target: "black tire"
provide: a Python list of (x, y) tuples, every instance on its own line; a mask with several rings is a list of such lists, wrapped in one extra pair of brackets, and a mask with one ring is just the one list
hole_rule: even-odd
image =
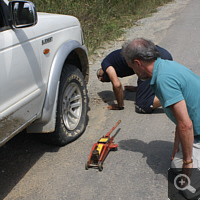
[(103, 163), (101, 162), (100, 161), (98, 167), (99, 171), (102, 171), (103, 169)]
[(60, 80), (60, 84), (58, 97), (57, 108), (56, 125), (55, 132), (48, 134), (46, 134), (48, 142), (56, 145), (63, 146), (76, 139), (85, 131), (86, 126), (87, 122), (88, 100), (86, 85), (84, 78), (82, 74), (79, 69), (75, 65), (67, 64), (63, 69)]
[(117, 151), (118, 149), (118, 147), (113, 148), (110, 150), (114, 151)]
[(89, 167), (88, 164), (88, 160), (85, 164), (85, 168), (87, 171)]

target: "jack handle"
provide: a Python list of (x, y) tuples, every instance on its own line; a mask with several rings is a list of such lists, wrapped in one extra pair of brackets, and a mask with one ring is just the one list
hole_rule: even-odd
[(121, 120), (119, 120), (115, 125), (105, 136), (105, 137), (109, 137), (111, 133), (121, 122)]

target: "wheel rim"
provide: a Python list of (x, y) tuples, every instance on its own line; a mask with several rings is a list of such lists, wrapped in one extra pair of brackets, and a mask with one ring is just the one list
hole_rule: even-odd
[(63, 93), (62, 110), (62, 114), (64, 123), (68, 130), (74, 130), (77, 126), (79, 123), (81, 117), (82, 109), (82, 97), (81, 92), (78, 85), (75, 83), (70, 83), (66, 88), (64, 94)]

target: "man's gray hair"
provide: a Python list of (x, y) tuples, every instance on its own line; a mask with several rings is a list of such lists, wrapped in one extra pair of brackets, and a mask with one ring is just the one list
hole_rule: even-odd
[(154, 43), (149, 40), (143, 39), (144, 38), (139, 38), (132, 41), (128, 41), (123, 44), (122, 49), (122, 56), (126, 58), (127, 61), (133, 64), (135, 59), (141, 60), (144, 61), (151, 61), (156, 60), (159, 56), (160, 58), (160, 53)]

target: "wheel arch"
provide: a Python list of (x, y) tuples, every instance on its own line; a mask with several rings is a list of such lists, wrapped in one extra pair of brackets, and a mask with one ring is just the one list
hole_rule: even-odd
[(89, 75), (89, 65), (88, 60), (87, 49), (85, 45), (82, 45), (76, 41), (68, 41), (63, 44), (59, 49), (56, 54), (53, 60), (49, 76), (47, 87), (46, 95), (43, 108), (41, 117), (32, 124), (27, 128), (27, 132), (32, 133), (45, 133), (52, 132), (55, 130), (56, 120), (56, 115), (57, 101), (60, 81), (60, 77), (64, 66), (68, 63), (68, 64), (72, 64), (79, 68), (83, 75), (86, 82), (87, 83), (88, 83)]

